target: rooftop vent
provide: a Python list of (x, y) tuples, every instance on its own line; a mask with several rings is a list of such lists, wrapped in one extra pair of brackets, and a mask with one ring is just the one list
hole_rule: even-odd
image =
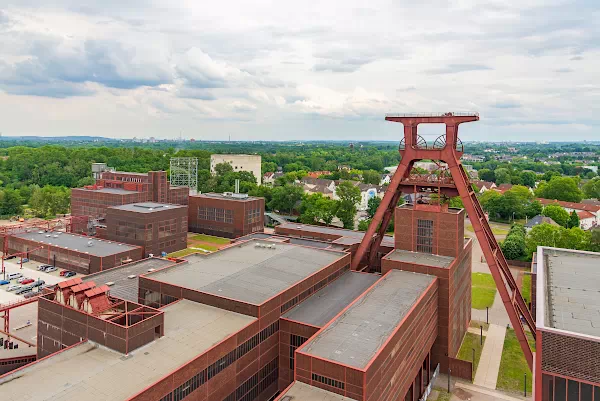
[(230, 195), (234, 198), (243, 199), (244, 199), (248, 198), (248, 194), (242, 193), (234, 193)]
[(94, 246), (93, 245), (93, 240), (92, 242), (91, 240), (87, 242), (87, 246), (90, 247)]
[(233, 192), (225, 192), (224, 191), (223, 196), (229, 197), (232, 197), (234, 195)]
[(50, 234), (47, 234), (44, 236), (48, 238), (51, 237), (53, 236)]
[(56, 235), (51, 236), (54, 238), (58, 238), (58, 235), (54, 234)]
[(151, 268), (150, 268), (146, 271), (151, 272), (152, 272), (156, 270), (157, 269)]
[(130, 279), (132, 279), (136, 277), (137, 276), (133, 274), (131, 275), (126, 276)]
[(39, 231), (38, 234), (44, 234), (44, 231)]
[(110, 282), (106, 282), (105, 285), (109, 286), (113, 286), (115, 283), (112, 281), (108, 281)]

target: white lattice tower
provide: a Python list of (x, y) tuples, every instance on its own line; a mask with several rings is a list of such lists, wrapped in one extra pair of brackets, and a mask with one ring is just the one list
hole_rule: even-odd
[(175, 157), (170, 159), (170, 184), (174, 186), (185, 186), (189, 187), (191, 193), (196, 193), (198, 186), (198, 158), (194, 157)]

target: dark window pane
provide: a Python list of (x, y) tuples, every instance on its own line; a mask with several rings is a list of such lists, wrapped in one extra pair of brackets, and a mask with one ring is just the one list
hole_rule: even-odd
[(543, 374), (542, 381), (542, 400), (545, 401), (552, 401), (553, 399), (553, 387), (554, 385), (553, 380), (553, 376)]
[(580, 383), (580, 397), (581, 395), (580, 401), (592, 401), (593, 399), (593, 386), (589, 384), (584, 383)]
[(577, 381), (569, 380), (568, 383), (568, 401), (579, 401), (579, 382)]
[(566, 401), (566, 382), (565, 378), (555, 377), (555, 396), (554, 400), (557, 401)]

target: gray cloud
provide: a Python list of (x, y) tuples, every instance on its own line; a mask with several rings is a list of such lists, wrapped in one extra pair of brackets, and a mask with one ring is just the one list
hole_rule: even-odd
[(569, 73), (574, 71), (573, 69), (569, 68), (558, 68), (560, 69), (555, 69), (554, 72), (561, 73)]
[(492, 68), (488, 66), (480, 64), (450, 64), (445, 67), (426, 70), (426, 73), (433, 75), (444, 74), (453, 74), (465, 72), (479, 71), (492, 70)]

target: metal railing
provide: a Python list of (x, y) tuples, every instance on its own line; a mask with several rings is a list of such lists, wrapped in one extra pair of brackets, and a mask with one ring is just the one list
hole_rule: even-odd
[(453, 117), (479, 117), (479, 112), (453, 112), (437, 113), (433, 112), (431, 113), (386, 113), (385, 117), (399, 118), (404, 117)]

